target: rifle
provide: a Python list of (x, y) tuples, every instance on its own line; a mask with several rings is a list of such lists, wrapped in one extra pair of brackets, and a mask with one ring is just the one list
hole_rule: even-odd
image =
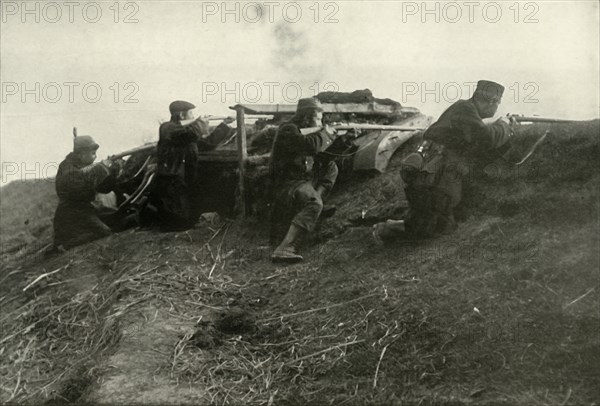
[[(575, 120), (552, 118), (543, 117), (535, 116), (528, 116), (513, 114), (507, 114), (507, 118), (512, 122), (517, 123), (546, 123), (550, 124), (557, 123), (570, 123)], [(550, 130), (546, 130), (543, 135), (538, 138), (535, 143), (533, 143), (518, 162), (512, 162), (515, 166), (519, 166), (529, 159), (538, 147), (546, 138), (550, 134)]]
[(111, 160), (115, 160), (138, 152), (149, 151), (157, 147), (157, 142), (151, 142), (153, 143), (148, 143), (138, 147), (133, 148), (117, 154), (113, 155), (112, 155), (108, 158)]
[(570, 123), (574, 121), (574, 120), (565, 119), (551, 118), (535, 116), (527, 116), (515, 114), (510, 114), (510, 112), (507, 116), (509, 120), (514, 121), (518, 123)]
[[(378, 130), (387, 131), (405, 131), (410, 132), (424, 130), (427, 128), (423, 127), (412, 127), (408, 126), (388, 125), (373, 124), (363, 123), (348, 123), (346, 124), (337, 124), (329, 125), (330, 128), (337, 130), (367, 130), (374, 131)], [(301, 128), (301, 134), (306, 135), (320, 130), (325, 127), (312, 127), (308, 128)]]

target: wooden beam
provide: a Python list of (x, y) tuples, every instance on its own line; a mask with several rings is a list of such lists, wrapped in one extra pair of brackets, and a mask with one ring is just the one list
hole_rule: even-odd
[(241, 106), (236, 109), (237, 133), (237, 149), (238, 153), (239, 175), (240, 208), (242, 217), (246, 217), (245, 181), (245, 166), (247, 158), (246, 132), (245, 121), (245, 113), (244, 108)]
[[(421, 112), (413, 107), (404, 107), (381, 104), (374, 101), (366, 103), (322, 103), (323, 113), (356, 113), (379, 116), (384, 115), (390, 116), (408, 113), (411, 114), (417, 114)], [(296, 110), (296, 104), (238, 104), (229, 108), (236, 110), (243, 108), (247, 114), (256, 115), (294, 114)]]

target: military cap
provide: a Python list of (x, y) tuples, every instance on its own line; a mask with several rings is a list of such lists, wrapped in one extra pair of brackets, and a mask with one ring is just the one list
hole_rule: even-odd
[(90, 150), (96, 150), (100, 147), (94, 140), (91, 136), (84, 135), (74, 137), (74, 141), (73, 152), (85, 151)]
[(477, 82), (477, 86), (475, 90), (475, 93), (479, 94), (488, 99), (501, 99), (504, 91), (504, 87), (498, 83), (486, 80), (481, 80)]
[(311, 110), (314, 111), (318, 111), (322, 112), (323, 110), (322, 106), (318, 99), (314, 98), (310, 97), (312, 98), (304, 98), (299, 100), (298, 102), (296, 111), (298, 112)]
[(171, 114), (179, 113), (180, 112), (184, 112), (195, 108), (196, 106), (193, 104), (189, 102), (180, 100), (179, 100), (172, 102), (169, 106), (169, 110)]

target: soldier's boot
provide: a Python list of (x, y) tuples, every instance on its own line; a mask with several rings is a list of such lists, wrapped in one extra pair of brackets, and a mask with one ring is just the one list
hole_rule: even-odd
[(277, 262), (294, 263), (303, 261), (303, 257), (297, 253), (296, 246), (304, 233), (304, 230), (293, 224), (291, 224), (289, 230), (281, 243), (274, 251), (271, 257), (272, 262)]
[(406, 232), (404, 220), (388, 220), (383, 223), (374, 224), (372, 233), (373, 237), (378, 244), (384, 244), (384, 243), (403, 236)]

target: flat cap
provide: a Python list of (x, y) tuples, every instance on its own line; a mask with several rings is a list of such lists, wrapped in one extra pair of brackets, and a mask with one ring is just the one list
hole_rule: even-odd
[(171, 114), (179, 113), (180, 112), (184, 112), (195, 108), (196, 106), (193, 104), (189, 102), (180, 100), (179, 100), (172, 102), (169, 106), (169, 110)]
[(322, 106), (318, 99), (311, 97), (312, 98), (307, 98), (299, 99), (296, 110), (297, 112), (304, 111), (318, 111), (322, 112), (323, 110)]
[(477, 82), (477, 86), (474, 93), (477, 93), (488, 99), (497, 99), (497, 100), (501, 99), (504, 91), (504, 87), (496, 82), (485, 80), (481, 80)]
[(91, 136), (84, 135), (74, 137), (74, 141), (73, 152), (76, 152), (90, 150), (96, 150), (100, 147), (94, 140)]

